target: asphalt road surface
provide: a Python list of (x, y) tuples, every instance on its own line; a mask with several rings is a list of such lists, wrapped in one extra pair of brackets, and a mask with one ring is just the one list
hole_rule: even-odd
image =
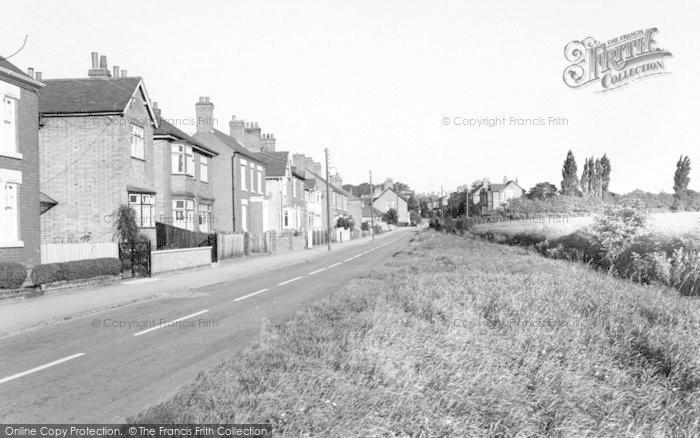
[(148, 407), (172, 396), (184, 385), (191, 383), (199, 373), (210, 369), (258, 338), (264, 318), (275, 324), (293, 315), (306, 304), (332, 294), (348, 281), (369, 271), (385, 261), (407, 244), (413, 232), (402, 231), (383, 239), (334, 251), (305, 263), (236, 280), (222, 279), (222, 283), (176, 293), (154, 300), (135, 304), (59, 323), (39, 329), (0, 339), (0, 423), (118, 423)]

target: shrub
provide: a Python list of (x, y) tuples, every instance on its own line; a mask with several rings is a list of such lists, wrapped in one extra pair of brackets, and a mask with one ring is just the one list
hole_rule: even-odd
[(602, 215), (596, 217), (593, 229), (600, 245), (604, 261), (612, 267), (614, 266), (619, 256), (630, 246), (634, 239), (643, 231), (648, 219), (647, 214), (641, 209), (639, 204), (633, 205), (607, 207)]
[(122, 262), (116, 258), (100, 258), (84, 260), (72, 261), (61, 263), (42, 264), (33, 268), (31, 278), (33, 283), (38, 286), (42, 284), (47, 284), (59, 281), (71, 281), (109, 275), (115, 276), (120, 274), (122, 269)]
[(366, 221), (361, 223), (361, 230), (364, 231), (369, 231), (370, 229), (370, 224)]
[(0, 263), (0, 289), (16, 289), (21, 287), (25, 280), (27, 275), (26, 267), (18, 263), (10, 262)]

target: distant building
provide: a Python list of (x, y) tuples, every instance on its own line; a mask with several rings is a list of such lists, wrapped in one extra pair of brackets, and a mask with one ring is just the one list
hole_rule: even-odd
[(480, 214), (490, 214), (504, 206), (510, 200), (522, 197), (525, 193), (524, 189), (518, 185), (517, 179), (513, 180), (508, 180), (505, 176), (502, 184), (491, 184), (488, 178), (484, 178), (480, 185), (475, 188), (472, 192), (471, 200), (471, 204), (476, 211)]

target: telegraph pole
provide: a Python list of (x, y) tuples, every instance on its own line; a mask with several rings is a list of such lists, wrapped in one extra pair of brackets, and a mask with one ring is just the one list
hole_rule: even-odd
[(375, 229), (374, 218), (373, 197), (374, 189), (373, 191), (372, 176), (372, 172), (370, 169), (369, 173), (370, 195), (371, 220), (371, 233), (372, 239), (373, 241), (375, 237), (374, 235)]
[(331, 223), (330, 194), (329, 171), (329, 152), (328, 148), (325, 148), (325, 156), (326, 178), (326, 189), (327, 207), (326, 205), (327, 213), (327, 237), (328, 251), (331, 251)]

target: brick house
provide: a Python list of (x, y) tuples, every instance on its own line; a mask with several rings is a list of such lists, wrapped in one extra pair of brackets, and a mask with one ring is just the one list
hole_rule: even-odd
[(209, 179), (216, 182), (212, 188), (212, 194), (216, 201), (213, 208), (213, 218), (212, 223), (215, 230), (225, 232), (245, 232), (260, 233), (269, 230), (269, 201), (266, 195), (266, 163), (246, 148), (235, 138), (215, 129), (214, 106), (208, 97), (200, 97), (195, 106), (196, 112), (196, 133), (192, 136), (207, 148), (217, 154), (211, 161)]
[(323, 229), (325, 225), (323, 221), (323, 196), (321, 188), (316, 183), (316, 179), (304, 179), (304, 186), (305, 211), (306, 219), (306, 228), (309, 230), (318, 230)]
[[(4, 58), (0, 58), (0, 98), (2, 107), (0, 111), (0, 189), (3, 193), (0, 198), (0, 262), (18, 262), (30, 267), (40, 262), (40, 197), (39, 182), (38, 101), (38, 92), (43, 86), (40, 76), (35, 78), (32, 68), (27, 75)], [(50, 202), (48, 196), (45, 201)]]
[(410, 221), (408, 210), (408, 200), (390, 187), (378, 190), (374, 195), (373, 204), (375, 208), (383, 213), (383, 214), (389, 211), (389, 209), (394, 209), (397, 211), (398, 221), (398, 225), (407, 225)]
[(491, 184), (488, 178), (484, 178), (481, 184), (472, 190), (471, 201), (472, 210), (479, 214), (490, 214), (507, 204), (509, 200), (521, 197), (525, 194), (525, 190), (518, 185), (518, 180), (508, 180), (505, 176), (502, 184)]
[(92, 65), (87, 78), (58, 79), (46, 80), (46, 87), (41, 90), (39, 103), (40, 113), (39, 139), (41, 168), (40, 175), (42, 191), (57, 202), (55, 206), (41, 216), (41, 243), (68, 243), (81, 241), (108, 242), (113, 240), (113, 214), (120, 205), (128, 205), (135, 210), (141, 231), (155, 243), (155, 208), (157, 197), (154, 178), (153, 133), (159, 125), (141, 77), (126, 77), (126, 72), (114, 66), (114, 75), (108, 70), (106, 56), (101, 56), (99, 66), (97, 53), (92, 52)]
[[(323, 228), (327, 228), (327, 214), (326, 201), (327, 191), (326, 179), (321, 176), (322, 172), (322, 167), (320, 163), (313, 161), (313, 159), (302, 154), (294, 154), (292, 158), (294, 166), (299, 174), (303, 176), (308, 182), (307, 185), (316, 189), (321, 195), (321, 211)], [(348, 200), (351, 195), (339, 186), (333, 184), (332, 181), (336, 180), (340, 177), (336, 176), (330, 178), (329, 185), (331, 198), (330, 202), (331, 216), (331, 227), (335, 227), (339, 217), (349, 217), (349, 207)]]
[(161, 116), (161, 111), (154, 101), (153, 106), (159, 125), (154, 131), (154, 170), (155, 188), (158, 195), (156, 199), (156, 221), (188, 230), (208, 233), (212, 230), (213, 208), (215, 203), (209, 169), (212, 161), (218, 154), (178, 128)]
[(254, 154), (266, 163), (266, 189), (270, 207), (269, 218), (270, 229), (280, 233), (286, 231), (301, 231), (306, 229), (305, 208), (305, 198), (304, 179), (291, 164), (289, 152), (282, 151), (278, 152), (259, 152)]

